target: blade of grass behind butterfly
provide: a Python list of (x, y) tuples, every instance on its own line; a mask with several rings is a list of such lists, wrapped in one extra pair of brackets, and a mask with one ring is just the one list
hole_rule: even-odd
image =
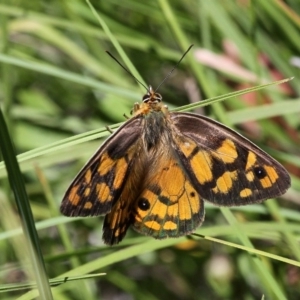
[(132, 75), (145, 85), (147, 86), (142, 78), (128, 57), (120, 44), (108, 27), (103, 19), (100, 15), (94, 8), (90, 2), (91, 1), (87, 0), (86, 1), (97, 20), (98, 20), (104, 31), (107, 35), (118, 52), (128, 69)]
[[(187, 36), (181, 29), (177, 17), (173, 12), (171, 6), (167, 0), (159, 0), (158, 2), (162, 10), (164, 16), (172, 30), (178, 42), (181, 47), (182, 51), (185, 51), (190, 46), (190, 42), (188, 41)], [(185, 59), (191, 69), (195, 75), (199, 83), (201, 83), (204, 91), (206, 95), (212, 96), (212, 93), (209, 87), (210, 86), (205, 75), (204, 74), (202, 66), (195, 64), (194, 58), (188, 55), (187, 55)]]
[(8, 55), (0, 53), (0, 62), (23, 68), (44, 74), (50, 75), (59, 78), (67, 80), (71, 82), (77, 83), (108, 93), (113, 93), (124, 97), (132, 99), (140, 100), (140, 96), (138, 93), (130, 91), (127, 89), (122, 88), (106, 83), (104, 83), (91, 77), (85, 75), (85, 76), (72, 72), (53, 66), (46, 64), (34, 61), (27, 61)]
[[(57, 205), (55, 197), (53, 194), (52, 189), (42, 169), (35, 165), (35, 172), (37, 176), (42, 187), (43, 193), (45, 198), (48, 204), (47, 211), (48, 209), (51, 218), (59, 216), (60, 214), (59, 210), (57, 209)], [(65, 225), (63, 224), (55, 224), (58, 231), (64, 252), (70, 252), (74, 249), (74, 245), (72, 243), (72, 238)], [(80, 281), (72, 288), (72, 293), (76, 294), (80, 299), (95, 299), (93, 296), (93, 292), (89, 285), (87, 281)], [(81, 262), (78, 256), (71, 256), (68, 260), (71, 268), (75, 268), (81, 265)], [(46, 261), (49, 265), (49, 263), (46, 257)], [(54, 285), (53, 284), (50, 279), (50, 284)]]
[(256, 107), (250, 107), (243, 109), (239, 109), (232, 111), (227, 112), (233, 124), (238, 124), (244, 122), (269, 118), (279, 115), (293, 114), (297, 115), (300, 111), (300, 98), (298, 99), (286, 100), (283, 102), (274, 103), (261, 105)]
[(1, 109), (0, 110), (0, 140), (2, 141), (0, 145), (1, 151), (5, 162), (8, 175), (8, 179), (12, 190), (14, 194), (21, 220), (24, 234), (27, 242), (27, 245), (36, 281), (38, 286), (39, 294), (42, 299), (53, 299), (47, 276), (42, 253), (39, 243), (39, 240), (35, 226), (34, 221), (29, 202), (26, 192), (24, 180), (19, 168), (16, 158), (14, 154), (15, 153)]
[(229, 93), (225, 95), (222, 95), (214, 97), (198, 102), (182, 106), (178, 108), (172, 109), (172, 111), (188, 111), (196, 108), (199, 107), (210, 105), (217, 102), (223, 101), (229, 98), (236, 97), (252, 92), (260, 90), (270, 86), (277, 85), (282, 83), (287, 82), (293, 79), (293, 77), (289, 78), (288, 78), (265, 84), (263, 84), (258, 86), (252, 87), (237, 91)]
[[(107, 40), (109, 39), (105, 33), (97, 28), (88, 24), (79, 24), (63, 18), (56, 17), (50, 16), (26, 9), (26, 18), (47, 25), (52, 25), (53, 27), (60, 28), (72, 32), (78, 32), (84, 35), (89, 35), (90, 37), (102, 40)], [(130, 32), (125, 34), (116, 34), (117, 39), (122, 45), (131, 47), (132, 49), (136, 49), (141, 51), (145, 51), (151, 48), (155, 48), (157, 52), (162, 58), (166, 58), (176, 60), (178, 59), (178, 51), (175, 51), (165, 46), (160, 43), (155, 39), (148, 35), (140, 31), (133, 31), (133, 33), (131, 28)], [(0, 5), (0, 13), (5, 16), (10, 17), (19, 17), (23, 16), (24, 10), (21, 8), (13, 7), (9, 7), (5, 5)], [(77, 13), (82, 12), (82, 7), (78, 8), (71, 7)], [(101, 53), (98, 48), (96, 53)], [(30, 61), (34, 64), (36, 62)], [(119, 1), (118, 3), (119, 7), (120, 5)], [(86, 14), (84, 11), (84, 17)]]
[(294, 257), (300, 262), (300, 252), (298, 239), (295, 233), (290, 231), (287, 227), (287, 222), (284, 216), (281, 214), (280, 209), (277, 202), (275, 201), (267, 201), (265, 205), (267, 206), (271, 216), (274, 218), (281, 227), (282, 228), (284, 241), (285, 241), (287, 246), (291, 251), (292, 252)]
[[(50, 25), (57, 28), (60, 28), (66, 31), (81, 33), (83, 35), (87, 35), (93, 38), (103, 40), (109, 40), (108, 36), (100, 29), (88, 24), (73, 22), (64, 18), (55, 17), (33, 11), (26, 9), (26, 17), (32, 21), (36, 21), (45, 25)], [(116, 33), (117, 40), (124, 46), (128, 46), (141, 51), (145, 51), (151, 48), (156, 49), (157, 53), (163, 58), (177, 60), (178, 58), (178, 51), (175, 51), (161, 44), (154, 38), (140, 31), (133, 31), (130, 27), (130, 32), (126, 32), (125, 34)], [(18, 7), (8, 6), (0, 4), (0, 13), (5, 16), (10, 17), (22, 17), (24, 13), (23, 9)], [(78, 7), (78, 3), (72, 3), (75, 7), (70, 8), (78, 14), (79, 14), (83, 11), (82, 7)], [(94, 52), (96, 51), (102, 55), (102, 54), (98, 47)], [(36, 61), (29, 61), (34, 65)], [(116, 4), (123, 6), (119, 2)], [(147, 4), (145, 4), (145, 9), (147, 9)], [(86, 17), (86, 12), (82, 14)], [(72, 5), (69, 2), (68, 5)]]
[[(267, 236), (268, 241), (274, 244), (279, 243), (282, 237), (282, 233), (285, 231), (289, 231), (290, 233), (297, 232), (298, 228), (297, 224), (286, 224), (286, 228), (283, 229), (281, 224), (275, 221), (270, 222), (264, 222), (242, 223), (239, 225), (243, 231), (245, 231), (249, 237), (258, 240), (265, 241), (265, 236)], [(66, 252), (53, 256), (45, 257), (48, 263), (62, 260), (71, 256), (83, 256), (88, 254), (97, 253), (100, 249), (103, 256), (107, 251), (107, 253), (112, 251), (104, 245), (96, 247), (90, 247), (78, 249), (74, 249), (70, 252)], [(212, 226), (205, 228), (198, 229), (194, 234), (203, 236), (204, 233), (210, 237), (229, 236), (236, 236), (231, 225), (223, 225)], [(295, 260), (289, 259), (278, 255), (274, 256), (265, 251), (261, 251), (257, 249), (249, 248), (250, 249), (244, 247), (243, 249), (251, 252), (258, 251), (254, 253), (260, 253), (264, 256), (270, 257), (270, 258), (287, 263), (291, 263), (296, 266), (300, 266), (300, 262)], [(114, 246), (114, 251), (123, 248), (144, 242), (147, 242), (150, 238), (139, 236), (132, 238), (128, 237), (121, 244)], [(291, 216), (294, 215), (294, 220), (299, 221), (299, 214), (287, 210), (282, 215), (291, 219)], [(234, 208), (236, 210), (252, 212), (261, 212), (261, 208), (257, 204), (257, 209), (253, 211), (252, 207)], [(234, 244), (238, 249), (244, 246)], [(264, 215), (268, 215), (268, 211), (264, 209)], [(223, 240), (223, 244), (227, 244), (227, 241)], [(177, 241), (174, 238), (174, 243)]]
[[(51, 287), (55, 287), (67, 282), (77, 281), (79, 280), (97, 278), (100, 276), (103, 276), (107, 274), (105, 273), (98, 273), (96, 274), (92, 273), (94, 274), (89, 274), (82, 276), (73, 276), (61, 278), (51, 279), (50, 278), (49, 283)], [(28, 282), (26, 283), (21, 283), (5, 284), (1, 284), (0, 289), (0, 293), (5, 292), (13, 292), (23, 290), (33, 289), (37, 288), (37, 284), (34, 282)]]
[(26, 19), (18, 19), (12, 23), (14, 29), (23, 33), (30, 33), (36, 36), (42, 40), (56, 47), (59, 47), (60, 50), (70, 57), (77, 63), (87, 70), (92, 74), (96, 75), (98, 78), (102, 78), (111, 83), (121, 86), (126, 87), (127, 83), (127, 78), (125, 79), (120, 78), (113, 70), (104, 64), (97, 60), (84, 49), (77, 44), (69, 36), (64, 34), (52, 27)]
[[(266, 266), (264, 262), (260, 258), (256, 256), (251, 256), (251, 260), (254, 264), (262, 281), (264, 287), (268, 289), (270, 295), (276, 296), (277, 299), (281, 299), (283, 300), (287, 298), (282, 288), (278, 286), (276, 279), (274, 276)], [(226, 219), (233, 228), (241, 242), (246, 248), (254, 248), (254, 247), (248, 236), (241, 230), (239, 223), (229, 208), (221, 207), (221, 211)]]

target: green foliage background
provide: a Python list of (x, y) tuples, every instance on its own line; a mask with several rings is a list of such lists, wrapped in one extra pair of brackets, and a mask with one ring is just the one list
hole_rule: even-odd
[[(92, 1), (97, 17), (84, 0), (60, 1), (2, 1), (0, 3), (0, 102), (18, 157), (39, 236), (39, 241), (48, 276), (71, 280), (52, 288), (53, 299), (260, 299), (265, 295), (266, 299), (300, 299), (300, 204), (299, 155), (300, 101), (299, 96), (300, 56), (300, 3), (296, 0), (278, 1), (164, 0)], [(59, 205), (64, 193), (74, 176), (102, 142), (109, 134), (105, 127), (116, 128), (124, 121), (124, 114), (129, 115), (133, 102), (140, 101), (145, 90), (106, 54), (104, 50), (109, 50), (140, 80), (157, 87), (191, 43), (195, 45), (176, 71), (159, 90), (170, 109), (179, 108), (183, 105), (280, 79), (295, 76), (293, 81), (244, 96), (236, 97), (195, 111), (212, 117), (241, 132), (285, 165), (292, 177), (292, 187), (282, 198), (269, 200), (262, 204), (228, 209), (206, 205), (206, 221), (197, 231), (202, 237), (188, 237), (159, 241), (137, 234), (130, 229), (122, 244), (112, 247), (104, 246), (101, 240), (102, 218), (70, 219), (59, 215)], [(0, 228), (0, 284), (1, 299), (35, 299), (38, 292), (34, 289), (17, 290), (26, 283), (35, 280), (39, 276), (32, 267), (16, 206), (3, 163), (0, 164)], [(107, 273), (88, 279), (82, 278), (89, 273)], [(71, 281), (72, 276), (79, 276), (81, 280)]]

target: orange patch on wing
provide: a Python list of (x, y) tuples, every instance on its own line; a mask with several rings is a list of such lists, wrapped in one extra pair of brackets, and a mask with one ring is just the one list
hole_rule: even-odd
[(111, 159), (107, 153), (105, 153), (101, 156), (101, 160), (99, 165), (98, 170), (97, 169), (99, 175), (102, 176), (108, 173), (111, 169), (115, 162), (113, 159)]
[(234, 142), (228, 139), (225, 139), (220, 147), (214, 151), (213, 150), (213, 155), (218, 159), (224, 162), (225, 163), (233, 163), (236, 159), (238, 156), (238, 155)]
[(250, 169), (253, 165), (254, 167), (254, 165), (256, 161), (256, 155), (251, 151), (249, 151), (247, 159), (247, 161), (245, 169), (246, 170)]
[(180, 148), (180, 149), (184, 155), (188, 158), (197, 146), (196, 144), (191, 141), (190, 141), (187, 139), (186, 141), (178, 143)]
[(84, 176), (85, 180), (86, 183), (90, 183), (92, 179), (92, 173), (90, 169), (88, 169)]
[(178, 217), (178, 212), (179, 214), (178, 208), (178, 204), (174, 204), (176, 205), (172, 205), (168, 206), (167, 215), (172, 218), (174, 218)]
[(118, 227), (114, 232), (113, 235), (114, 237), (118, 237), (120, 235), (121, 231), (120, 229), (122, 228)]
[(128, 167), (128, 165), (125, 159), (123, 158), (122, 158), (118, 160), (115, 167), (115, 175), (116, 173), (113, 183), (113, 188), (116, 189), (120, 188), (124, 180)]
[(246, 177), (248, 181), (252, 182), (255, 178), (255, 177), (252, 171), (250, 171), (246, 173)]
[(249, 196), (252, 195), (252, 191), (250, 189), (246, 188), (240, 191), (240, 197), (244, 198)]
[(135, 222), (141, 223), (142, 221), (142, 219), (140, 215), (136, 214), (135, 217)]
[(91, 189), (92, 188), (87, 187), (84, 191), (84, 193), (83, 193), (85, 197), (88, 197), (90, 195)]
[(123, 232), (124, 228), (123, 230), (120, 226), (120, 224), (125, 224), (125, 220), (127, 219), (128, 215), (128, 206), (124, 206), (124, 197), (121, 197), (113, 207), (113, 208), (109, 214), (107, 216), (107, 220), (109, 224), (110, 229), (116, 229), (114, 236), (118, 236), (119, 234)]
[(161, 229), (161, 226), (158, 222), (154, 221), (146, 221), (144, 225), (149, 228), (153, 230), (158, 231)]
[(100, 202), (105, 202), (109, 200), (110, 200), (111, 196), (110, 195), (110, 189), (108, 185), (105, 184), (107, 183), (100, 183), (96, 185), (96, 189), (98, 194), (98, 199), (96, 199)]
[(125, 233), (123, 232), (127, 230), (127, 229), (125, 225), (121, 226), (123, 227), (118, 227), (114, 234), (115, 237), (117, 237), (122, 234)]
[(178, 216), (180, 220), (191, 220), (192, 216), (191, 207), (185, 202), (181, 201), (178, 203), (179, 209), (179, 216)]
[(266, 171), (268, 175), (269, 176), (272, 183), (275, 183), (276, 181), (279, 177), (277, 173), (273, 167), (269, 166), (265, 166), (264, 168)]
[(213, 189), (212, 187), (212, 191), (215, 193), (218, 193), (219, 191), (217, 186), (216, 185)]
[(167, 210), (168, 206), (164, 204), (159, 201), (156, 201), (154, 205), (152, 207), (151, 212), (151, 216), (152, 214), (158, 216), (158, 218), (163, 219), (164, 219), (167, 213)]
[(93, 206), (92, 202), (88, 201), (90, 202), (86, 202), (84, 205), (84, 209), (91, 209)]
[(209, 182), (213, 180), (212, 167), (212, 161), (211, 156), (208, 152), (204, 151), (200, 151), (192, 157), (190, 161), (190, 164), (196, 177), (200, 184), (204, 184), (205, 182)]
[(273, 167), (268, 166), (264, 166), (265, 171), (267, 172), (267, 176), (266, 176), (262, 179), (260, 179), (261, 185), (262, 183), (263, 188), (268, 188), (272, 186), (276, 181), (279, 177), (277, 173)]
[(186, 182), (185, 187), (185, 193), (182, 197), (183, 199), (183, 197), (187, 198), (183, 200), (188, 203), (186, 205), (190, 206), (191, 209), (193, 214), (195, 214), (199, 213), (200, 209), (200, 198), (198, 194), (189, 182)]
[(233, 171), (233, 172), (226, 171), (223, 175), (218, 178), (216, 182), (216, 187), (212, 190), (216, 193), (218, 193), (218, 192), (226, 194), (231, 190), (233, 183), (237, 178), (237, 171)]
[(181, 168), (174, 162), (172, 162), (172, 165), (166, 169), (167, 170), (161, 172), (159, 178), (159, 184), (162, 189), (161, 196), (163, 196), (169, 199), (169, 201), (173, 202), (177, 202), (178, 201), (178, 197), (182, 192), (185, 180), (185, 177)]
[(77, 193), (79, 186), (80, 185), (77, 185), (73, 187), (72, 188), (69, 192), (68, 200), (73, 204), (71, 205), (77, 206), (81, 198)]
[(171, 221), (168, 221), (164, 223), (163, 228), (165, 230), (176, 230), (177, 228), (177, 224)]

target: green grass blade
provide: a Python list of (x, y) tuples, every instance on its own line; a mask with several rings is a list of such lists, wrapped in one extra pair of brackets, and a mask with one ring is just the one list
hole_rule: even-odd
[(24, 233), (27, 243), (34, 272), (38, 287), (40, 297), (46, 300), (53, 300), (44, 263), (41, 249), (39, 244), (39, 240), (29, 202), (25, 188), (25, 184), (14, 153), (15, 153), (9, 134), (1, 109), (0, 110), (0, 138), (1, 142), (0, 147), (7, 171), (10, 185), (15, 197), (16, 202), (20, 216)]

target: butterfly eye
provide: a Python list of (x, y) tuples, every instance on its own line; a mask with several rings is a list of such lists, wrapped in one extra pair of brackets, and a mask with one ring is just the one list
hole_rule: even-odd
[(149, 209), (150, 208), (150, 204), (148, 200), (144, 198), (140, 198), (142, 199), (139, 199), (138, 203), (138, 207), (142, 210), (145, 211)]
[(160, 103), (162, 100), (162, 96), (158, 93), (156, 93), (151, 90), (146, 94), (144, 95), (142, 99), (144, 103), (149, 103), (147, 102), (156, 103)]
[(161, 102), (162, 101), (162, 97), (161, 94), (157, 93), (155, 93), (153, 98), (158, 102)]
[(260, 179), (264, 178), (267, 174), (266, 173), (265, 169), (262, 167), (255, 167), (254, 170), (254, 172), (257, 178)]
[(150, 100), (151, 96), (149, 94), (145, 94), (142, 99), (144, 103), (146, 103)]

